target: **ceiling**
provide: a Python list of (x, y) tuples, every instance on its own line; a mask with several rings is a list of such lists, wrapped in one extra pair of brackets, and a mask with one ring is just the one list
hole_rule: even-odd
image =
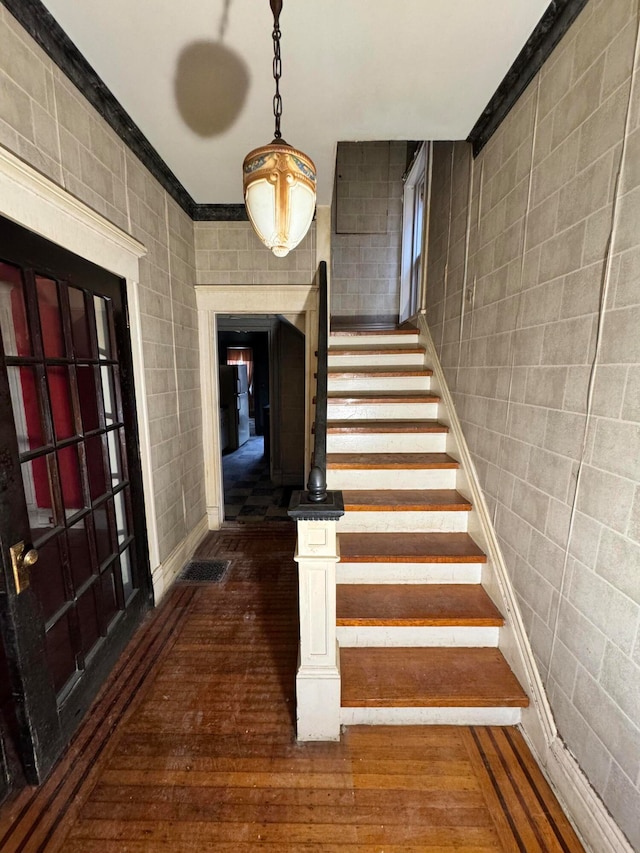
[[(283, 137), (314, 159), (318, 172), (318, 204), (330, 204), (337, 141), (408, 139), (465, 139), (546, 9), (549, 0), (284, 0), (281, 18)], [(198, 204), (236, 204), (242, 202), (242, 159), (250, 151), (273, 138), (272, 13), (266, 0), (45, 0), (44, 4)]]

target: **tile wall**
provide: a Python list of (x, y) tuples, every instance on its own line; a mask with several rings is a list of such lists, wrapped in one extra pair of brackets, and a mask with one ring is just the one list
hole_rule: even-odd
[(314, 221), (308, 233), (298, 246), (283, 258), (278, 258), (260, 242), (249, 222), (195, 222), (196, 284), (242, 285), (253, 284), (265, 285), (292, 284), (309, 284), (313, 282), (316, 270), (316, 226)]
[[(635, 849), (640, 849), (640, 416), (640, 80), (630, 87), (638, 27), (638, 4), (632, 0), (591, 0), (488, 145), (474, 161), (467, 143), (435, 144), (427, 295), (428, 319), (489, 504), (560, 734)], [(466, 278), (465, 251), (468, 206), (471, 227)], [(628, 133), (619, 186), (618, 177), (627, 120)]]
[(0, 4), (0, 143), (147, 246), (147, 254), (140, 262), (140, 300), (148, 410), (152, 449), (153, 485), (158, 525), (160, 562), (166, 559), (205, 515), (198, 359), (197, 317), (193, 284), (195, 277), (193, 223), (8, 12)]
[(343, 177), (337, 184), (337, 206), (347, 212), (337, 216), (340, 227), (355, 232), (332, 234), (331, 314), (338, 317), (367, 316), (396, 321), (399, 309), (400, 267), (401, 254), (403, 175), (406, 168), (407, 142), (369, 142), (365, 143), (340, 143), (338, 149), (338, 171)]

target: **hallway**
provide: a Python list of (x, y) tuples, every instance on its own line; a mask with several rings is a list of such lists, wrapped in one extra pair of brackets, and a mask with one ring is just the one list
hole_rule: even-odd
[(213, 851), (346, 851), (359, 852), (514, 851), (538, 852), (583, 850), (515, 729), (447, 727), (352, 727), (338, 743), (296, 743), (294, 737), (294, 685), (297, 649), (297, 613), (293, 523), (268, 525), (230, 526), (209, 534), (197, 556), (231, 560), (227, 575), (219, 584), (177, 584), (139, 629), (56, 771), (40, 789), (27, 788), (0, 812), (0, 849), (5, 852), (90, 853)]

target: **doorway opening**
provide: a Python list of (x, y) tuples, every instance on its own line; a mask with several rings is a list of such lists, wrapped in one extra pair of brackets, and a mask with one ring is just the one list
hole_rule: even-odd
[(304, 335), (283, 316), (266, 315), (217, 315), (217, 328), (220, 440), (225, 522), (250, 523), (286, 520), (291, 491), (301, 487), (304, 478), (305, 366)]

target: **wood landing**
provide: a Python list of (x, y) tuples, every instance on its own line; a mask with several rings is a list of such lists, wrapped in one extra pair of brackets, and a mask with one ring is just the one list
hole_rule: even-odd
[(257, 849), (271, 853), (376, 853), (494, 853), (498, 851), (537, 853), (578, 853), (584, 851), (517, 729), (480, 727), (351, 727), (339, 743), (296, 744), (294, 736), (294, 685), (297, 649), (297, 596), (293, 525), (274, 523), (265, 528), (230, 527), (209, 535), (199, 555), (231, 560), (231, 568), (222, 584), (176, 585), (137, 632), (58, 767), (40, 789), (27, 788), (0, 810), (0, 849), (5, 853), (191, 853), (254, 853)]

